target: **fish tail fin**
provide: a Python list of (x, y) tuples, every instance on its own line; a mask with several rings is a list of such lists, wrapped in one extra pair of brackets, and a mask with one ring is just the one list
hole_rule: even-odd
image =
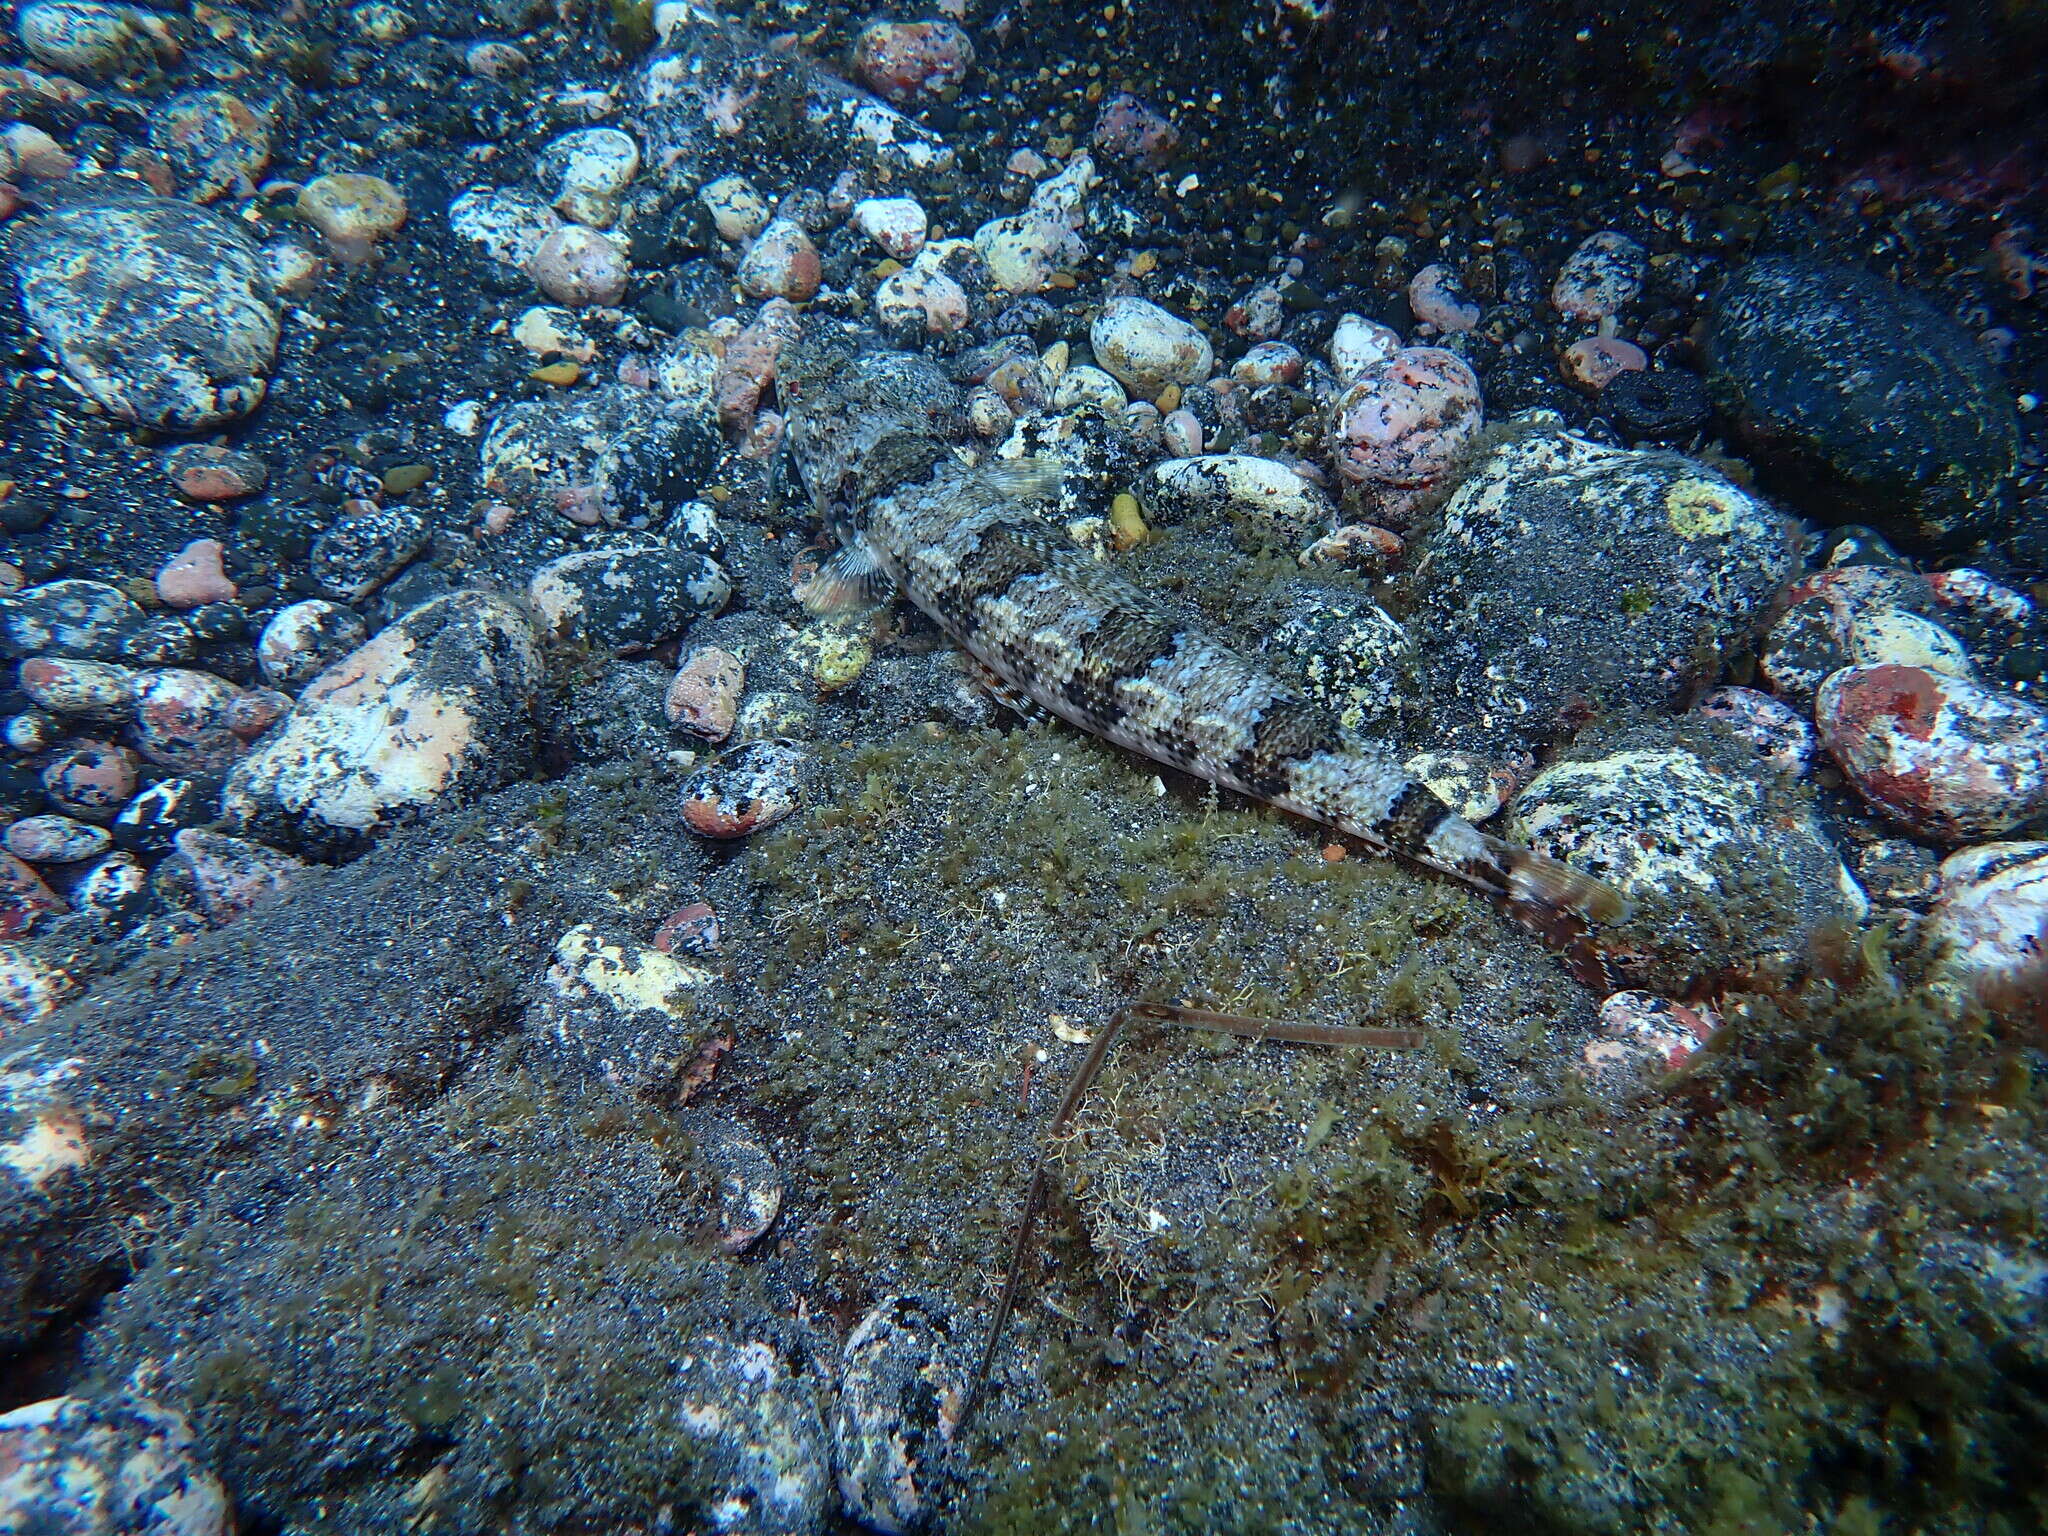
[(1557, 917), (1573, 919), (1603, 928), (1626, 921), (1631, 909), (1628, 900), (1611, 884), (1549, 856), (1488, 836), (1487, 848), (1506, 875), (1506, 898), (1512, 907), (1529, 914), (1540, 926)]

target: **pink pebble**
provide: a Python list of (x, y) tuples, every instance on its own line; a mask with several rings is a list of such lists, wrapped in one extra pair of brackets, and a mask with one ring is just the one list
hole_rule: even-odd
[(1179, 143), (1179, 135), (1169, 120), (1131, 93), (1119, 93), (1106, 101), (1100, 111), (1091, 136), (1094, 146), (1105, 153), (1148, 166), (1156, 166), (1171, 158)]
[(875, 93), (896, 104), (934, 99), (963, 80), (976, 59), (972, 44), (962, 29), (948, 21), (896, 22), (886, 21), (872, 24), (861, 33), (855, 45), (854, 71), (857, 78)]
[(821, 279), (820, 255), (803, 228), (792, 219), (776, 218), (765, 227), (743, 257), (735, 274), (742, 289), (755, 300), (776, 297), (795, 302), (805, 302), (817, 293)]
[(218, 540), (202, 539), (188, 544), (157, 573), (155, 583), (159, 597), (169, 608), (188, 609), (214, 602), (232, 601), (237, 595), (238, 588), (225, 574), (222, 566), (224, 547)]
[(1440, 264), (1430, 264), (1416, 273), (1409, 285), (1410, 307), (1417, 320), (1432, 326), (1440, 333), (1469, 332), (1478, 325), (1483, 312), (1481, 306), (1463, 295), (1456, 274), (1449, 268)]
[[(1331, 448), (1341, 478), (1376, 490), (1395, 501), (1430, 486), (1450, 469), (1483, 426), (1483, 407), (1477, 376), (1461, 358), (1441, 348), (1407, 348), (1367, 368), (1336, 403), (1329, 434)], [(1401, 508), (1382, 506), (1382, 514)]]
[(1645, 352), (1633, 343), (1615, 338), (1595, 336), (1578, 341), (1566, 349), (1563, 360), (1564, 373), (1575, 385), (1597, 394), (1622, 373), (1647, 370), (1649, 360)]

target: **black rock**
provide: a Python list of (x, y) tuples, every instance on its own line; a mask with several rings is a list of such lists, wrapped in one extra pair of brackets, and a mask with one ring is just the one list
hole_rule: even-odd
[(1997, 527), (2009, 507), (2020, 439), (2016, 415), (1996, 374), (1964, 329), (1923, 299), (1856, 267), (1794, 258), (1770, 258), (1754, 262), (1733, 275), (1716, 297), (1709, 346), (1714, 402), (1788, 496), (1818, 517), (1869, 521), (1904, 543), (1953, 546)]
[(1698, 376), (1684, 371), (1660, 370), (1623, 372), (1610, 383), (1600, 396), (1600, 405), (1610, 421), (1631, 441), (1669, 442), (1686, 440), (1707, 423), (1711, 406), (1704, 383)]

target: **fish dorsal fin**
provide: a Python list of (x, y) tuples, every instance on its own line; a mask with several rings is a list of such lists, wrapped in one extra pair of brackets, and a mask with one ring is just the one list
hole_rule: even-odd
[(894, 583), (869, 545), (857, 538), (843, 544), (795, 588), (795, 595), (806, 610), (815, 615), (844, 615), (870, 610), (891, 601), (896, 595)]
[(1041, 454), (1012, 459), (992, 459), (984, 462), (976, 472), (985, 483), (1005, 496), (1020, 500), (1036, 501), (1053, 499), (1058, 495), (1065, 472), (1065, 463), (1055, 456)]

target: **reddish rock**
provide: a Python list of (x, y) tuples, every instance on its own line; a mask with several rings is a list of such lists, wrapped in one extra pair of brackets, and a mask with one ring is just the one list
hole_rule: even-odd
[(187, 827), (176, 834), (174, 856), (178, 872), (187, 880), (201, 912), (215, 927), (228, 923), (284, 889), (307, 867), (303, 863), (263, 844), (215, 832)]
[(164, 459), (165, 471), (180, 494), (194, 501), (218, 502), (240, 498), (260, 491), (268, 481), (268, 466), (258, 457), (212, 444), (186, 444), (172, 450)]
[(2048, 841), (1990, 843), (1960, 850), (1942, 863), (1940, 897), (1928, 919), (1926, 935), (1941, 951), (1941, 970), (1994, 1012), (2048, 1029)]
[(1112, 156), (1154, 168), (1170, 159), (1180, 144), (1178, 132), (1165, 116), (1134, 95), (1127, 92), (1110, 97), (1100, 110), (1090, 138), (1095, 147)]
[(134, 743), (148, 761), (185, 773), (209, 774), (224, 771), (244, 754), (248, 743), (229, 726), (229, 711), (241, 690), (211, 673), (169, 667), (144, 674), (138, 687)]
[(1627, 991), (1611, 994), (1601, 1004), (1602, 1037), (1586, 1043), (1581, 1052), (1581, 1070), (1597, 1084), (1625, 1087), (1644, 1076), (1673, 1072), (1683, 1067), (1711, 1037), (1720, 1021), (1709, 1008), (1693, 1008), (1646, 991)]
[(63, 812), (92, 823), (109, 822), (135, 793), (138, 767), (135, 755), (127, 749), (104, 742), (82, 741), (44, 765), (41, 776), (45, 792)]
[(238, 588), (226, 575), (223, 568), (224, 548), (218, 540), (202, 539), (189, 543), (156, 574), (155, 583), (158, 595), (167, 606), (176, 609), (188, 609), (215, 602), (230, 602), (237, 596)]
[(67, 906), (44, 882), (31, 866), (11, 853), (0, 852), (0, 939), (12, 938), (29, 932), (41, 917), (65, 911)]
[(652, 941), (653, 947), (663, 953), (705, 954), (716, 951), (720, 942), (720, 927), (715, 909), (707, 902), (697, 901), (684, 906), (666, 918), (657, 930)]
[(933, 100), (963, 81), (976, 56), (965, 31), (947, 20), (911, 22), (880, 21), (864, 29), (855, 44), (854, 73), (863, 85), (886, 99), (899, 105), (921, 100)]
[(752, 426), (759, 403), (769, 383), (775, 379), (782, 349), (798, 336), (799, 312), (785, 299), (771, 298), (763, 304), (754, 321), (728, 340), (712, 383), (712, 392), (722, 429), (733, 439), (744, 437)]
[(735, 275), (743, 291), (755, 299), (779, 298), (800, 303), (814, 297), (820, 285), (822, 268), (819, 253), (802, 227), (792, 219), (778, 218), (771, 221), (749, 247), (740, 262)]
[(688, 776), (680, 790), (681, 812), (686, 826), (699, 836), (721, 840), (743, 837), (784, 820), (801, 804), (801, 782), (808, 755), (795, 743), (775, 739), (750, 742)]
[(1484, 421), (1479, 382), (1471, 367), (1450, 351), (1434, 348), (1408, 348), (1366, 368), (1336, 403), (1328, 435), (1340, 476), (1380, 494), (1385, 514), (1402, 516), (1415, 496), (1442, 478), (1476, 437)]
[(1408, 292), (1410, 307), (1417, 320), (1434, 327), (1439, 333), (1469, 332), (1479, 324), (1483, 311), (1480, 304), (1466, 296), (1456, 273), (1445, 265), (1432, 263), (1418, 271), (1410, 281)]
[(683, 662), (670, 685), (664, 701), (665, 713), (671, 724), (713, 744), (727, 740), (733, 728), (746, 673), (740, 659), (719, 647), (705, 646), (693, 650)]
[(1919, 835), (1951, 843), (2001, 833), (2048, 809), (2048, 711), (2025, 699), (1972, 681), (1913, 666), (1888, 665), (1843, 668), (1826, 679), (1815, 698), (1815, 716), (1822, 741), (1859, 793), (1871, 804)]
[(1574, 342), (1563, 354), (1562, 365), (1565, 376), (1582, 390), (1597, 394), (1625, 372), (1647, 371), (1649, 360), (1643, 349), (1630, 342), (1616, 338), (1597, 336)]

